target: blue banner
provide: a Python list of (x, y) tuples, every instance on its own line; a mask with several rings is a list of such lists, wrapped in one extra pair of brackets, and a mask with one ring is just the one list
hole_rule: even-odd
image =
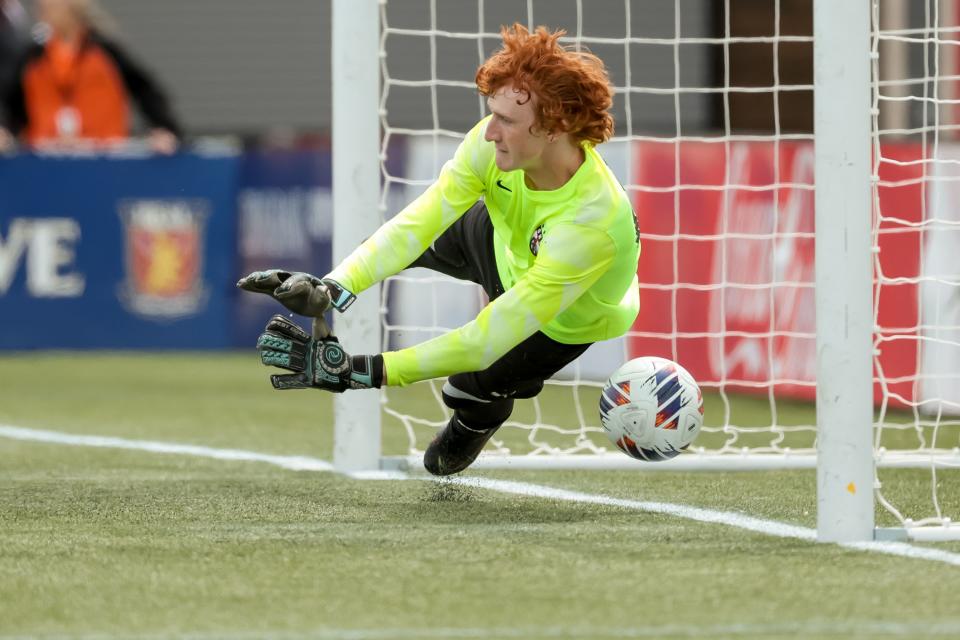
[[(263, 150), (249, 152), (244, 156), (237, 200), (239, 270), (241, 274), (271, 268), (308, 272), (322, 277), (331, 270), (332, 238), (331, 156), (329, 149), (312, 150)], [(234, 343), (240, 347), (251, 347), (271, 315), (287, 311), (267, 296), (245, 293), (238, 298), (234, 315)], [(305, 326), (305, 318), (297, 318)]]
[(0, 160), (0, 349), (69, 348), (211, 348), (232, 346), (232, 309), (236, 300), (236, 198), (241, 158), (231, 155), (211, 157), (184, 153), (169, 157), (122, 158), (21, 156)]

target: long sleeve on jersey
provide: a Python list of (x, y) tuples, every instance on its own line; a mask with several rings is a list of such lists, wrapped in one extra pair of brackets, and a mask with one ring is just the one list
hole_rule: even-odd
[[(336, 281), (355, 294), (405, 269), (429, 247), (436, 239), (480, 198), (485, 188), (476, 159), (468, 157), (467, 144), (462, 144), (455, 157), (444, 165), (437, 180), (422, 194), (381, 227), (355, 250), (327, 276)], [(481, 134), (476, 127), (468, 136), (468, 140)]]

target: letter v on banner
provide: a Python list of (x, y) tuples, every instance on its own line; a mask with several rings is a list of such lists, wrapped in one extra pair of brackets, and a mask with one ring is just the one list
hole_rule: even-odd
[(21, 258), (25, 253), (29, 242), (30, 234), (30, 220), (22, 218), (14, 218), (11, 222), (5, 239), (0, 228), (0, 295), (5, 295), (11, 286), (18, 268)]

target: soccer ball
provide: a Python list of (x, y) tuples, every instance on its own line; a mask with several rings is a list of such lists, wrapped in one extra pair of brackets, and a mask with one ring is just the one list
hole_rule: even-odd
[(702, 394), (694, 378), (681, 366), (667, 359), (656, 357), (641, 357), (628, 361), (612, 374), (603, 387), (599, 404), (601, 423), (607, 436), (615, 445), (629, 456), (646, 461), (659, 461), (673, 458), (692, 443), (701, 429), (703, 421), (703, 407)]

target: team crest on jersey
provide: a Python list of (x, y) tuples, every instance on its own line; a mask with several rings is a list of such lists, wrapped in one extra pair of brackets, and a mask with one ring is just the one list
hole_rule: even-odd
[(529, 246), (531, 253), (535, 256), (537, 256), (539, 251), (540, 245), (542, 241), (544, 232), (544, 228), (541, 223), (535, 230), (531, 237)]
[(125, 281), (120, 285), (119, 298), (128, 310), (142, 316), (164, 319), (171, 319), (195, 314), (203, 308), (207, 298), (207, 291), (202, 278), (202, 269), (205, 221), (208, 211), (208, 203), (204, 200), (129, 200), (120, 204), (120, 216), (124, 227)]

